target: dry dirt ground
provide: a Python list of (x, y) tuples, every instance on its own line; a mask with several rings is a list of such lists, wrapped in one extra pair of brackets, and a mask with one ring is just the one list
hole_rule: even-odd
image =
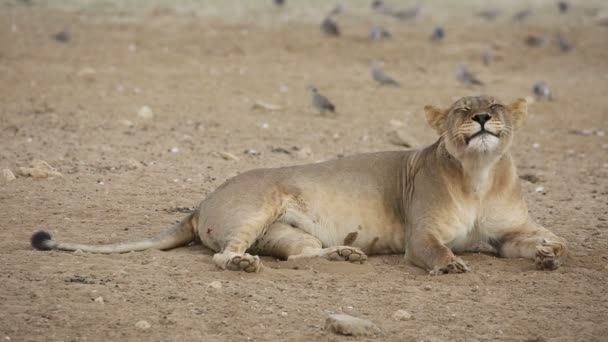
[[(264, 341), (355, 340), (322, 330), (328, 313), (346, 313), (374, 321), (384, 332), (377, 340), (408, 341), (606, 341), (608, 331), (608, 138), (602, 133), (608, 131), (608, 30), (589, 21), (580, 7), (563, 16), (552, 6), (537, 19), (516, 26), (505, 16), (490, 24), (465, 12), (453, 17), (426, 15), (414, 23), (401, 23), (362, 11), (340, 17), (344, 35), (336, 40), (321, 35), (315, 20), (291, 18), (273, 8), (261, 23), (255, 19), (261, 12), (229, 19), (181, 12), (159, 7), (137, 16), (98, 14), (93, 10), (57, 9), (7, 2), (0, 11), (0, 169), (11, 169), (17, 180), (0, 180), (0, 338), (4, 341)], [(395, 129), (418, 146), (434, 141), (434, 134), (425, 126), (422, 109), (425, 104), (447, 105), (460, 96), (489, 93), (507, 101), (531, 94), (531, 84), (543, 78), (552, 85), (556, 100), (533, 103), (527, 126), (517, 133), (514, 154), (521, 174), (529, 177), (521, 182), (533, 217), (569, 241), (572, 256), (562, 268), (552, 272), (537, 271), (530, 260), (504, 260), (483, 252), (462, 255), (473, 271), (467, 274), (431, 277), (406, 264), (400, 255), (371, 257), (365, 265), (321, 261), (280, 262), (264, 257), (265, 269), (257, 275), (218, 270), (211, 262), (212, 252), (197, 245), (170, 250), (110, 255), (35, 251), (28, 245), (31, 232), (44, 228), (63, 241), (106, 243), (153, 235), (178, 220), (224, 180), (247, 169), (313, 162), (350, 154), (400, 148), (390, 144), (387, 133)], [(562, 54), (554, 43), (535, 50), (522, 43), (527, 34), (555, 33), (559, 29), (573, 42), (574, 50)], [(313, 83), (337, 105), (337, 118), (322, 117), (312, 111), (306, 86)], [(375, 59), (384, 61), (386, 70), (403, 83), (401, 88), (380, 88), (370, 78), (369, 65)], [(19, 175), (19, 167), (28, 167), (36, 159), (44, 160), (63, 175), (40, 179)], [(454, 68), (464, 61), (487, 85), (470, 89), (454, 80)], [(392, 41), (372, 42), (365, 37), (372, 22), (383, 22), (394, 34)], [(449, 33), (444, 41), (434, 45), (427, 38), (439, 17)], [(487, 68), (481, 63), (480, 52), (491, 42), (499, 58)], [(412, 320), (395, 321), (391, 317), (398, 308), (412, 313)], [(67, 44), (54, 40), (52, 35), (66, 28), (71, 32)], [(256, 100), (282, 107), (278, 110), (251, 109)], [(153, 117), (138, 117), (141, 106), (150, 106)], [(239, 160), (224, 160), (215, 152), (232, 152)], [(151, 324), (148, 329), (135, 328), (142, 319)], [(244, 150), (257, 150), (260, 155), (244, 154)], [(218, 280), (220, 289), (208, 284)], [(322, 12), (332, 6), (322, 3)]]

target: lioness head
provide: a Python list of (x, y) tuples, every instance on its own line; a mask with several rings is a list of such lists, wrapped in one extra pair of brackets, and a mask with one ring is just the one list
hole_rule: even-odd
[(464, 97), (455, 102), (450, 108), (442, 110), (432, 106), (425, 106), (427, 123), (443, 137), (445, 145), (449, 153), (458, 159), (474, 156), (500, 155), (507, 150), (512, 141), (514, 130), (522, 124), (527, 112), (527, 105), (525, 99), (520, 99), (508, 105), (491, 96), (476, 96)]

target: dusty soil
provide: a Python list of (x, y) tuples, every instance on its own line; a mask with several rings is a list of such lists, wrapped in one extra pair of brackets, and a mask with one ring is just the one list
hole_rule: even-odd
[[(0, 18), (0, 169), (11, 169), (17, 180), (0, 180), (0, 338), (6, 341), (185, 341), (352, 340), (322, 330), (329, 313), (346, 313), (371, 320), (383, 330), (382, 340), (405, 341), (601, 341), (608, 335), (608, 138), (601, 133), (608, 130), (608, 48), (605, 29), (582, 19), (582, 10), (561, 18), (555, 10), (543, 16), (542, 25), (533, 21), (517, 26), (505, 17), (492, 24), (470, 16), (443, 17), (448, 34), (444, 42), (432, 45), (428, 39), (434, 23), (431, 15), (414, 24), (396, 22), (375, 16), (345, 15), (342, 20), (344, 35), (337, 40), (321, 36), (316, 22), (285, 20), (256, 22), (254, 16), (226, 20), (216, 17), (191, 16), (160, 9), (134, 18), (4, 4)], [(371, 257), (365, 265), (320, 261), (280, 262), (264, 257), (265, 270), (257, 275), (218, 270), (211, 262), (212, 252), (197, 245), (170, 250), (108, 255), (33, 251), (28, 242), (32, 231), (46, 229), (59, 239), (82, 242), (105, 243), (153, 235), (178, 220), (224, 180), (247, 169), (313, 162), (361, 152), (395, 149), (387, 137), (393, 119), (404, 123), (399, 132), (420, 146), (436, 139), (425, 125), (422, 112), (424, 104), (447, 105), (459, 96), (486, 93), (508, 100), (529, 95), (532, 83), (543, 78), (552, 85), (557, 101), (533, 103), (527, 126), (518, 132), (514, 152), (521, 175), (533, 175), (521, 182), (533, 217), (569, 241), (572, 253), (566, 265), (553, 272), (536, 271), (530, 260), (506, 260), (487, 253), (469, 253), (462, 256), (472, 269), (469, 274), (430, 277), (405, 263), (401, 255)], [(531, 50), (522, 41), (530, 33), (556, 32), (560, 28), (573, 41), (574, 49), (564, 54), (553, 45)], [(323, 118), (312, 111), (306, 86), (313, 83), (338, 106), (337, 118)], [(380, 88), (371, 79), (369, 69), (371, 59), (384, 60), (386, 70), (403, 83), (401, 88)], [(19, 167), (27, 167), (36, 159), (45, 160), (63, 176), (41, 179), (18, 175)], [(453, 78), (455, 66), (464, 61), (487, 85), (468, 89)], [(396, 37), (389, 42), (369, 42), (366, 36), (370, 22), (383, 21)], [(501, 58), (487, 68), (481, 63), (480, 52), (491, 41)], [(412, 320), (396, 321), (390, 318), (400, 308), (413, 314)], [(281, 110), (251, 109), (255, 100), (277, 105)], [(65, 44), (50, 36), (67, 27), (71, 38)], [(150, 106), (152, 118), (137, 116), (141, 106)], [(219, 158), (214, 152), (232, 152), (238, 161)], [(152, 325), (147, 329), (135, 328), (142, 319)], [(570, 132), (578, 129), (591, 129), (590, 135)], [(310, 148), (312, 154), (298, 153), (294, 148)], [(259, 151), (259, 155), (244, 154), (247, 149)], [(219, 280), (220, 289), (208, 285)]]

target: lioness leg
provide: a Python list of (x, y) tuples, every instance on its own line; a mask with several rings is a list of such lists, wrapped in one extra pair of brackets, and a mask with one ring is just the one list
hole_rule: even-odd
[(314, 258), (319, 257), (334, 261), (343, 261), (362, 262), (368, 258), (359, 248), (344, 246), (337, 246), (326, 248), (322, 248), (322, 244), (320, 240), (298, 228), (281, 222), (274, 222), (268, 229), (254, 244), (250, 250), (254, 253), (262, 255), (269, 255), (283, 260), (287, 259)]
[(508, 258), (514, 258), (523, 257), (535, 260), (536, 267), (539, 269), (545, 269), (552, 270), (558, 268), (567, 254), (567, 247), (564, 239), (556, 236), (552, 232), (542, 227), (533, 225), (519, 227), (510, 231), (504, 232), (493, 242), (500, 256)]
[(413, 234), (410, 238), (406, 251), (406, 258), (415, 265), (428, 270), (430, 275), (435, 275), (453, 273), (462, 273), (470, 271), (465, 263), (459, 258), (455, 256), (451, 250), (446, 246), (435, 236), (428, 232), (422, 232), (417, 234)]

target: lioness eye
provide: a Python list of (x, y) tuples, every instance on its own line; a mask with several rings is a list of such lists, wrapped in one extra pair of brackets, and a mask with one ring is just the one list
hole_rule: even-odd
[(455, 110), (455, 112), (463, 114), (467, 114), (469, 111), (469, 109), (467, 108), (459, 108)]
[(502, 109), (504, 106), (500, 104), (494, 104), (490, 106), (490, 108), (492, 111), (496, 111)]

